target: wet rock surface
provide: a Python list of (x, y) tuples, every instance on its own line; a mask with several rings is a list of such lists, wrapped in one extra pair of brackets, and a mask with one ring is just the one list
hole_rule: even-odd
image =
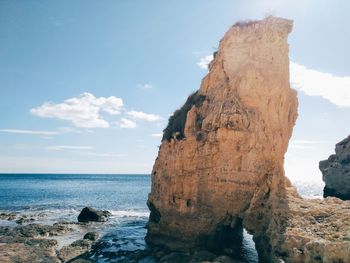
[(337, 197), (343, 200), (350, 200), (350, 136), (336, 144), (335, 150), (335, 154), (330, 155), (327, 160), (320, 161), (319, 167), (323, 175), (323, 181), (325, 182), (324, 193), (324, 197), (331, 196)]
[(73, 259), (86, 252), (90, 250), (92, 245), (92, 241), (87, 239), (82, 239), (84, 240), (79, 240), (75, 241), (71, 244), (67, 246), (62, 247), (57, 253), (57, 257), (63, 262), (66, 262)]
[(78, 222), (93, 222), (91, 221), (98, 222), (104, 222), (108, 220), (108, 217), (112, 214), (108, 211), (96, 210), (96, 209), (89, 207), (85, 207), (81, 212), (78, 217)]
[(97, 240), (99, 236), (98, 232), (89, 232), (85, 234), (83, 238), (83, 239), (92, 240), (90, 241), (95, 241)]
[[(127, 263), (147, 262), (148, 263), (202, 263), (206, 262), (217, 263), (241, 263), (241, 261), (232, 258), (226, 255), (217, 255), (211, 252), (203, 250), (194, 251), (190, 252), (186, 252), (172, 251), (164, 248), (154, 247), (143, 250), (131, 251), (121, 251), (117, 253), (105, 253), (106, 258), (109, 258), (112, 262)], [(81, 262), (77, 260), (85, 260), (88, 262), (96, 262), (96, 258), (93, 259), (93, 255), (104, 247), (97, 243), (92, 246), (92, 250), (77, 257), (68, 262)]]
[[(0, 258), (2, 263), (13, 262), (23, 262), (27, 263), (38, 262), (66, 262), (86, 252), (91, 248), (93, 241), (88, 239), (78, 240), (67, 246), (59, 248), (56, 238), (73, 231), (74, 222), (63, 222), (61, 223), (54, 223), (53, 225), (29, 224), (23, 225), (19, 224), (15, 227), (0, 227)], [(87, 233), (90, 239), (97, 238), (99, 237), (94, 233)]]
[(15, 220), (17, 215), (16, 213), (7, 213), (4, 212), (0, 213), (0, 219), (3, 220), (9, 220), (7, 221)]

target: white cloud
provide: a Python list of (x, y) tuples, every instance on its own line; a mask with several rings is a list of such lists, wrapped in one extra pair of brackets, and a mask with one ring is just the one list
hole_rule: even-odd
[(289, 143), (289, 148), (296, 149), (310, 149), (316, 147), (314, 146), (323, 143), (322, 141), (304, 140), (291, 140)]
[(94, 147), (90, 146), (86, 146), (66, 145), (58, 145), (56, 146), (50, 146), (46, 147), (47, 150), (52, 151), (71, 151), (75, 153), (80, 155), (98, 157), (117, 158), (127, 156), (124, 154), (108, 153), (104, 153), (94, 152)]
[(155, 87), (151, 84), (149, 83), (145, 83), (147, 84), (139, 85), (142, 89), (147, 90), (153, 89)]
[(32, 130), (14, 129), (0, 129), (0, 132), (10, 133), (19, 134), (36, 135), (51, 136), (59, 134), (61, 132), (54, 131), (50, 131), (36, 130)]
[(208, 55), (204, 57), (200, 59), (200, 60), (197, 64), (200, 68), (204, 69), (208, 69), (208, 66), (213, 59), (213, 55)]
[(126, 154), (122, 154), (108, 153), (104, 153), (88, 152), (82, 152), (79, 154), (83, 155), (96, 157), (100, 157), (115, 158), (123, 157), (127, 156)]
[[(302, 65), (298, 64), (294, 62), (290, 62), (290, 79), (292, 86), (294, 86), (298, 89), (302, 91), (307, 95), (312, 96), (320, 96), (326, 99), (332, 103), (340, 107), (350, 107), (350, 76), (345, 76), (341, 77), (332, 75), (333, 74), (318, 71), (308, 68)], [(213, 55), (208, 55), (201, 58), (197, 65), (203, 69), (207, 69), (209, 64), (213, 59)]]
[(81, 146), (65, 145), (60, 145), (56, 146), (50, 146), (45, 149), (55, 151), (70, 150), (92, 150), (95, 148), (91, 146)]
[(120, 111), (123, 105), (122, 99), (112, 96), (107, 98), (103, 97), (96, 98), (92, 93), (83, 93), (78, 97), (74, 97), (66, 100), (62, 103), (54, 104), (56, 103), (46, 102), (40, 106), (30, 110), (31, 113), (37, 116), (47, 118), (56, 118), (62, 120), (67, 120), (72, 122), (74, 126), (81, 128), (106, 128), (110, 127), (109, 123), (100, 115), (101, 111), (114, 115), (120, 114)]
[(164, 135), (161, 133), (155, 133), (150, 135), (153, 137), (161, 137)]
[(161, 117), (157, 115), (153, 114), (149, 114), (139, 111), (128, 111), (127, 113), (131, 118), (135, 119), (139, 119), (151, 122), (157, 121), (161, 120)]
[(135, 122), (125, 118), (122, 118), (120, 121), (119, 126), (122, 128), (130, 128), (128, 129), (136, 128), (137, 126), (137, 124)]
[(307, 68), (304, 66), (290, 61), (290, 79), (292, 86), (294, 86), (298, 89), (302, 91), (307, 95), (312, 96), (320, 96), (334, 104), (340, 107), (350, 107), (350, 77), (346, 76), (342, 77), (335, 76), (329, 73), (326, 73)]

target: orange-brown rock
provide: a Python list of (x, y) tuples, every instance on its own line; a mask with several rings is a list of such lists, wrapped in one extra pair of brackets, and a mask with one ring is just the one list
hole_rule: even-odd
[(247, 228), (257, 233), (264, 232), (269, 220), (267, 213), (275, 204), (271, 200), (282, 195), (285, 183), (283, 160), (297, 115), (297, 101), (296, 92), (289, 87), (289, 65), (287, 37), (292, 28), (292, 21), (279, 18), (270, 17), (262, 21), (240, 24), (232, 27), (223, 38), (211, 64), (209, 73), (203, 80), (199, 91), (191, 96), (182, 109), (176, 112), (169, 122), (152, 173), (152, 189), (148, 200), (151, 211), (147, 240), (154, 244), (165, 244), (172, 248), (179, 248), (199, 246), (214, 246), (230, 228), (243, 219)]
[(170, 117), (152, 173), (152, 187), (148, 202), (151, 212), (146, 240), (150, 244), (164, 246), (171, 249), (184, 250), (200, 247), (211, 249), (220, 249), (232, 242), (231, 238), (242, 224), (254, 237), (261, 262), (350, 262), (350, 224), (345, 223), (350, 210), (350, 202), (343, 202), (334, 198), (322, 200), (305, 200), (301, 198), (284, 175), (284, 158), (297, 116), (297, 99), (296, 92), (290, 88), (289, 79), (288, 36), (292, 28), (292, 21), (280, 18), (269, 17), (261, 21), (236, 24), (228, 31), (220, 42), (219, 48), (209, 66), (209, 73), (203, 80), (199, 90), (190, 96), (185, 104)]

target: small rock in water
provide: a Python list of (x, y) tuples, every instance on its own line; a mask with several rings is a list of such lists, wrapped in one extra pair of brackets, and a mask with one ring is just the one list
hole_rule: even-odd
[(83, 239), (87, 239), (92, 241), (96, 241), (98, 239), (99, 235), (97, 232), (89, 232), (85, 234), (83, 238)]
[(11, 221), (15, 219), (16, 218), (16, 214), (14, 213), (7, 213), (3, 212), (1, 213), (0, 214), (0, 219), (2, 220), (6, 220)]
[(75, 241), (71, 244), (67, 246), (62, 247), (58, 252), (57, 254), (61, 261), (66, 262), (73, 259), (73, 258), (77, 257), (90, 250), (92, 243), (90, 240), (78, 240), (76, 241)]
[(34, 221), (34, 218), (20, 217), (22, 218), (20, 218), (15, 221), (16, 223), (22, 225), (20, 224), (32, 222)]
[(210, 252), (205, 250), (200, 250), (202, 251), (197, 251), (193, 254), (192, 259), (193, 260), (196, 262), (206, 261), (210, 261), (214, 259), (215, 257), (216, 259), (216, 255)]
[(111, 214), (109, 211), (107, 211), (97, 210), (90, 207), (85, 207), (81, 212), (78, 217), (78, 221), (81, 222), (89, 222), (93, 221), (98, 222), (106, 222)]
[(214, 259), (213, 263), (243, 263), (240, 261), (234, 260), (227, 256), (223, 255), (221, 256), (220, 256)]
[(161, 258), (160, 261), (162, 263), (175, 263), (184, 262), (188, 262), (188, 255), (187, 255), (183, 253), (177, 252), (173, 252), (171, 253), (166, 255)]

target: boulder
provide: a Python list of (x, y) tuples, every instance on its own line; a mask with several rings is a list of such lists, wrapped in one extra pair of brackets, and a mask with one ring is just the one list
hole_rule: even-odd
[(108, 211), (97, 210), (90, 207), (85, 207), (80, 213), (78, 217), (78, 221), (81, 222), (85, 222), (85, 223), (93, 221), (98, 222), (104, 222), (108, 220), (108, 217), (112, 214)]
[(323, 181), (325, 182), (324, 193), (324, 197), (331, 196), (337, 197), (343, 200), (350, 200), (350, 136), (336, 144), (335, 150), (335, 154), (330, 155), (327, 160), (320, 161), (319, 167), (323, 175)]
[(97, 232), (89, 232), (85, 234), (83, 238), (83, 239), (87, 239), (92, 241), (96, 241), (98, 239), (99, 235)]

